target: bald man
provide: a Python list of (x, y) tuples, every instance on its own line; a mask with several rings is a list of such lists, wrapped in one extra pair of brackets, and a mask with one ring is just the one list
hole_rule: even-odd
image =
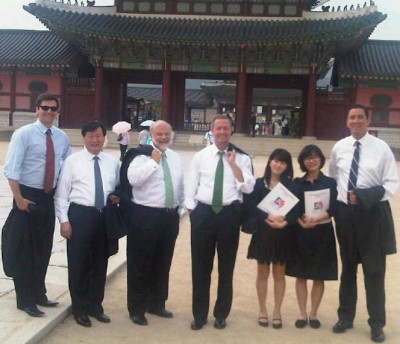
[(179, 230), (179, 208), (183, 203), (183, 175), (180, 156), (168, 148), (171, 140), (172, 128), (167, 122), (160, 120), (151, 125), (150, 132), (152, 143), (148, 146), (140, 147), (141, 151), (133, 159), (130, 163), (126, 173), (132, 192), (131, 201), (130, 224), (127, 236), (127, 249), (128, 309), (132, 322), (138, 325), (147, 325), (146, 312), (165, 318), (172, 318), (173, 314), (164, 307), (168, 296), (169, 273), (176, 240)]

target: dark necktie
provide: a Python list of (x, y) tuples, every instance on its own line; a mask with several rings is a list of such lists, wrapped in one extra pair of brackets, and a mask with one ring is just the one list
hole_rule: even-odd
[(100, 157), (96, 156), (92, 159), (94, 159), (94, 168), (95, 188), (95, 207), (98, 209), (102, 209), (104, 206), (104, 195), (103, 186), (100, 167), (98, 162), (99, 158)]
[[(352, 191), (356, 189), (357, 183), (358, 172), (360, 153), (360, 142), (356, 141), (354, 144), (355, 147), (351, 164), (350, 175), (349, 173), (348, 191)], [(350, 203), (350, 198), (349, 193), (347, 193), (348, 203)]]
[(169, 167), (168, 165), (167, 158), (165, 152), (162, 152), (161, 157), (162, 167), (164, 175), (165, 191), (165, 204), (166, 208), (173, 208), (174, 204), (174, 193), (172, 180)]
[(55, 156), (54, 147), (51, 135), (51, 130), (47, 128), (46, 135), (46, 160), (45, 167), (44, 182), (44, 186), (43, 188), (45, 193), (48, 193), (52, 191), (53, 187), (54, 180), (55, 174)]
[(219, 158), (218, 163), (216, 168), (214, 184), (212, 203), (212, 210), (217, 214), (222, 210), (223, 190), (223, 175), (224, 171), (223, 158), (224, 152), (219, 151), (221, 152), (218, 152)]

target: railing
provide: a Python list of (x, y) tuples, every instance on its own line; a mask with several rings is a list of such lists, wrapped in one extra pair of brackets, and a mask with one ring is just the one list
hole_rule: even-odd
[(205, 122), (193, 122), (185, 121), (184, 126), (182, 130), (187, 131), (196, 131), (207, 132), (211, 129), (210, 128), (211, 123)]

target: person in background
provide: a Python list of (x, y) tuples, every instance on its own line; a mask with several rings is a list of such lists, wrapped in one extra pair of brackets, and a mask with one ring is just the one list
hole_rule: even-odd
[(143, 128), (139, 133), (138, 140), (138, 144), (139, 146), (143, 146), (149, 144), (151, 136), (150, 138), (150, 136), (149, 127), (141, 127)]
[(209, 131), (205, 134), (204, 138), (206, 141), (206, 145), (208, 146), (213, 144), (214, 143), (214, 139), (212, 131), (211, 130)]
[[(322, 325), (318, 319), (317, 314), (324, 292), (324, 280), (337, 280), (337, 260), (335, 234), (331, 218), (336, 214), (337, 206), (337, 193), (335, 180), (324, 175), (321, 171), (325, 163), (325, 157), (318, 146), (312, 144), (304, 147), (297, 158), (301, 170), (305, 173), (303, 177), (293, 179), (299, 188), (300, 204), (302, 215), (297, 221), (294, 234), (295, 238), (294, 252), (286, 267), (286, 275), (296, 277), (295, 287), (300, 314), (294, 325), (298, 328), (304, 328), (308, 323), (312, 329), (317, 329)], [(312, 288), (310, 293), (311, 307), (308, 314), (307, 309), (307, 303), (308, 295), (307, 280), (312, 280)]]
[(67, 239), (68, 277), (69, 287), (72, 303), (72, 312), (78, 324), (85, 327), (91, 327), (90, 315), (103, 323), (109, 323), (110, 319), (104, 312), (102, 305), (104, 294), (108, 261), (108, 250), (107, 239), (103, 209), (105, 205), (106, 199), (119, 183), (119, 162), (112, 156), (103, 152), (102, 149), (107, 131), (100, 122), (91, 122), (81, 128), (84, 145), (84, 149), (68, 157), (64, 163), (59, 182), (55, 195), (55, 203), (56, 215), (60, 223), (60, 230), (61, 236)]
[(254, 190), (249, 198), (250, 216), (257, 218), (257, 231), (253, 234), (249, 245), (247, 258), (257, 260), (257, 273), (256, 286), (259, 304), (259, 309), (258, 324), (266, 328), (269, 324), (269, 319), (266, 305), (268, 285), (268, 280), (272, 271), (274, 282), (274, 306), (272, 314), (272, 327), (279, 330), (282, 326), (281, 308), (285, 292), (285, 267), (290, 255), (293, 236), (292, 232), (293, 228), (291, 225), (295, 223), (298, 217), (298, 206), (293, 207), (286, 216), (280, 215), (269, 214), (258, 208), (257, 206), (273, 189), (278, 183), (282, 183), (287, 189), (297, 196), (297, 189), (292, 180), (293, 176), (292, 158), (289, 152), (283, 149), (275, 149), (271, 154), (267, 163), (263, 177), (257, 179)]
[(207, 322), (209, 307), (211, 276), (216, 249), (218, 256), (218, 294), (214, 309), (214, 328), (221, 329), (226, 328), (226, 321), (231, 309), (233, 294), (232, 280), (240, 234), (240, 215), (243, 199), (243, 193), (252, 193), (255, 181), (252, 171), (251, 158), (229, 142), (233, 131), (233, 126), (230, 118), (224, 115), (218, 115), (213, 118), (211, 128), (214, 138), (214, 144), (206, 147), (194, 155), (189, 171), (187, 184), (186, 207), (190, 215), (191, 230), (192, 273), (193, 301), (192, 310), (194, 319), (191, 325), (191, 330), (200, 330)]
[(352, 328), (356, 312), (357, 294), (357, 271), (358, 263), (362, 264), (366, 294), (367, 308), (369, 316), (368, 323), (371, 329), (371, 340), (379, 343), (385, 341), (384, 327), (386, 322), (385, 303), (385, 285), (386, 255), (396, 253), (396, 243), (393, 218), (389, 202), (399, 187), (399, 178), (395, 158), (389, 146), (382, 140), (368, 133), (369, 116), (368, 109), (362, 105), (356, 104), (349, 109), (347, 120), (347, 126), (350, 131), (351, 135), (337, 142), (332, 149), (329, 170), (329, 175), (336, 180), (338, 193), (338, 211), (335, 217), (336, 231), (339, 244), (342, 267), (339, 294), (338, 322), (333, 326), (333, 333), (342, 333)]
[(120, 161), (122, 161), (124, 157), (130, 142), (129, 132), (123, 132), (125, 133), (120, 133), (117, 138), (118, 144), (119, 142), (120, 154)]
[(252, 137), (255, 137), (257, 129), (256, 130), (257, 120), (257, 114), (255, 113), (253, 113), (251, 117), (251, 133)]
[(53, 125), (59, 110), (59, 102), (56, 96), (46, 93), (38, 96), (36, 103), (36, 122), (24, 126), (18, 129), (13, 133), (5, 161), (4, 172), (13, 195), (13, 206), (5, 225), (10, 227), (7, 247), (2, 247), (4, 255), (3, 264), (6, 268), (10, 262), (10, 274), (14, 281), (17, 301), (17, 308), (34, 317), (41, 317), (45, 314), (36, 306), (51, 307), (57, 306), (58, 302), (48, 300), (46, 293), (45, 278), (52, 251), (55, 220), (54, 205), (53, 197), (59, 173), (63, 162), (71, 152), (70, 142), (65, 132)]

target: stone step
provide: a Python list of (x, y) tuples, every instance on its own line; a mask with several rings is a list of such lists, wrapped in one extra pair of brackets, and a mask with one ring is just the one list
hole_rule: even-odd
[[(282, 148), (287, 149), (295, 158), (304, 146), (310, 144), (316, 144), (322, 150), (326, 157), (329, 157), (331, 149), (336, 141), (330, 141), (318, 140), (310, 138), (301, 138), (303, 139), (268, 136), (257, 136), (253, 138), (249, 135), (243, 134), (233, 134), (231, 141), (250, 155), (265, 156), (269, 156), (275, 148)], [(205, 146), (204, 137), (205, 134), (201, 132), (175, 132), (173, 136), (173, 145), (176, 149), (191, 150), (199, 150)], [(82, 146), (83, 143), (80, 129), (63, 129), (67, 134), (71, 141), (72, 146)], [(117, 135), (111, 131), (107, 131), (107, 148), (118, 148)], [(130, 143), (129, 147), (136, 147), (138, 140), (138, 131), (130, 131)], [(6, 131), (0, 131), (0, 141), (9, 141), (13, 130)]]

